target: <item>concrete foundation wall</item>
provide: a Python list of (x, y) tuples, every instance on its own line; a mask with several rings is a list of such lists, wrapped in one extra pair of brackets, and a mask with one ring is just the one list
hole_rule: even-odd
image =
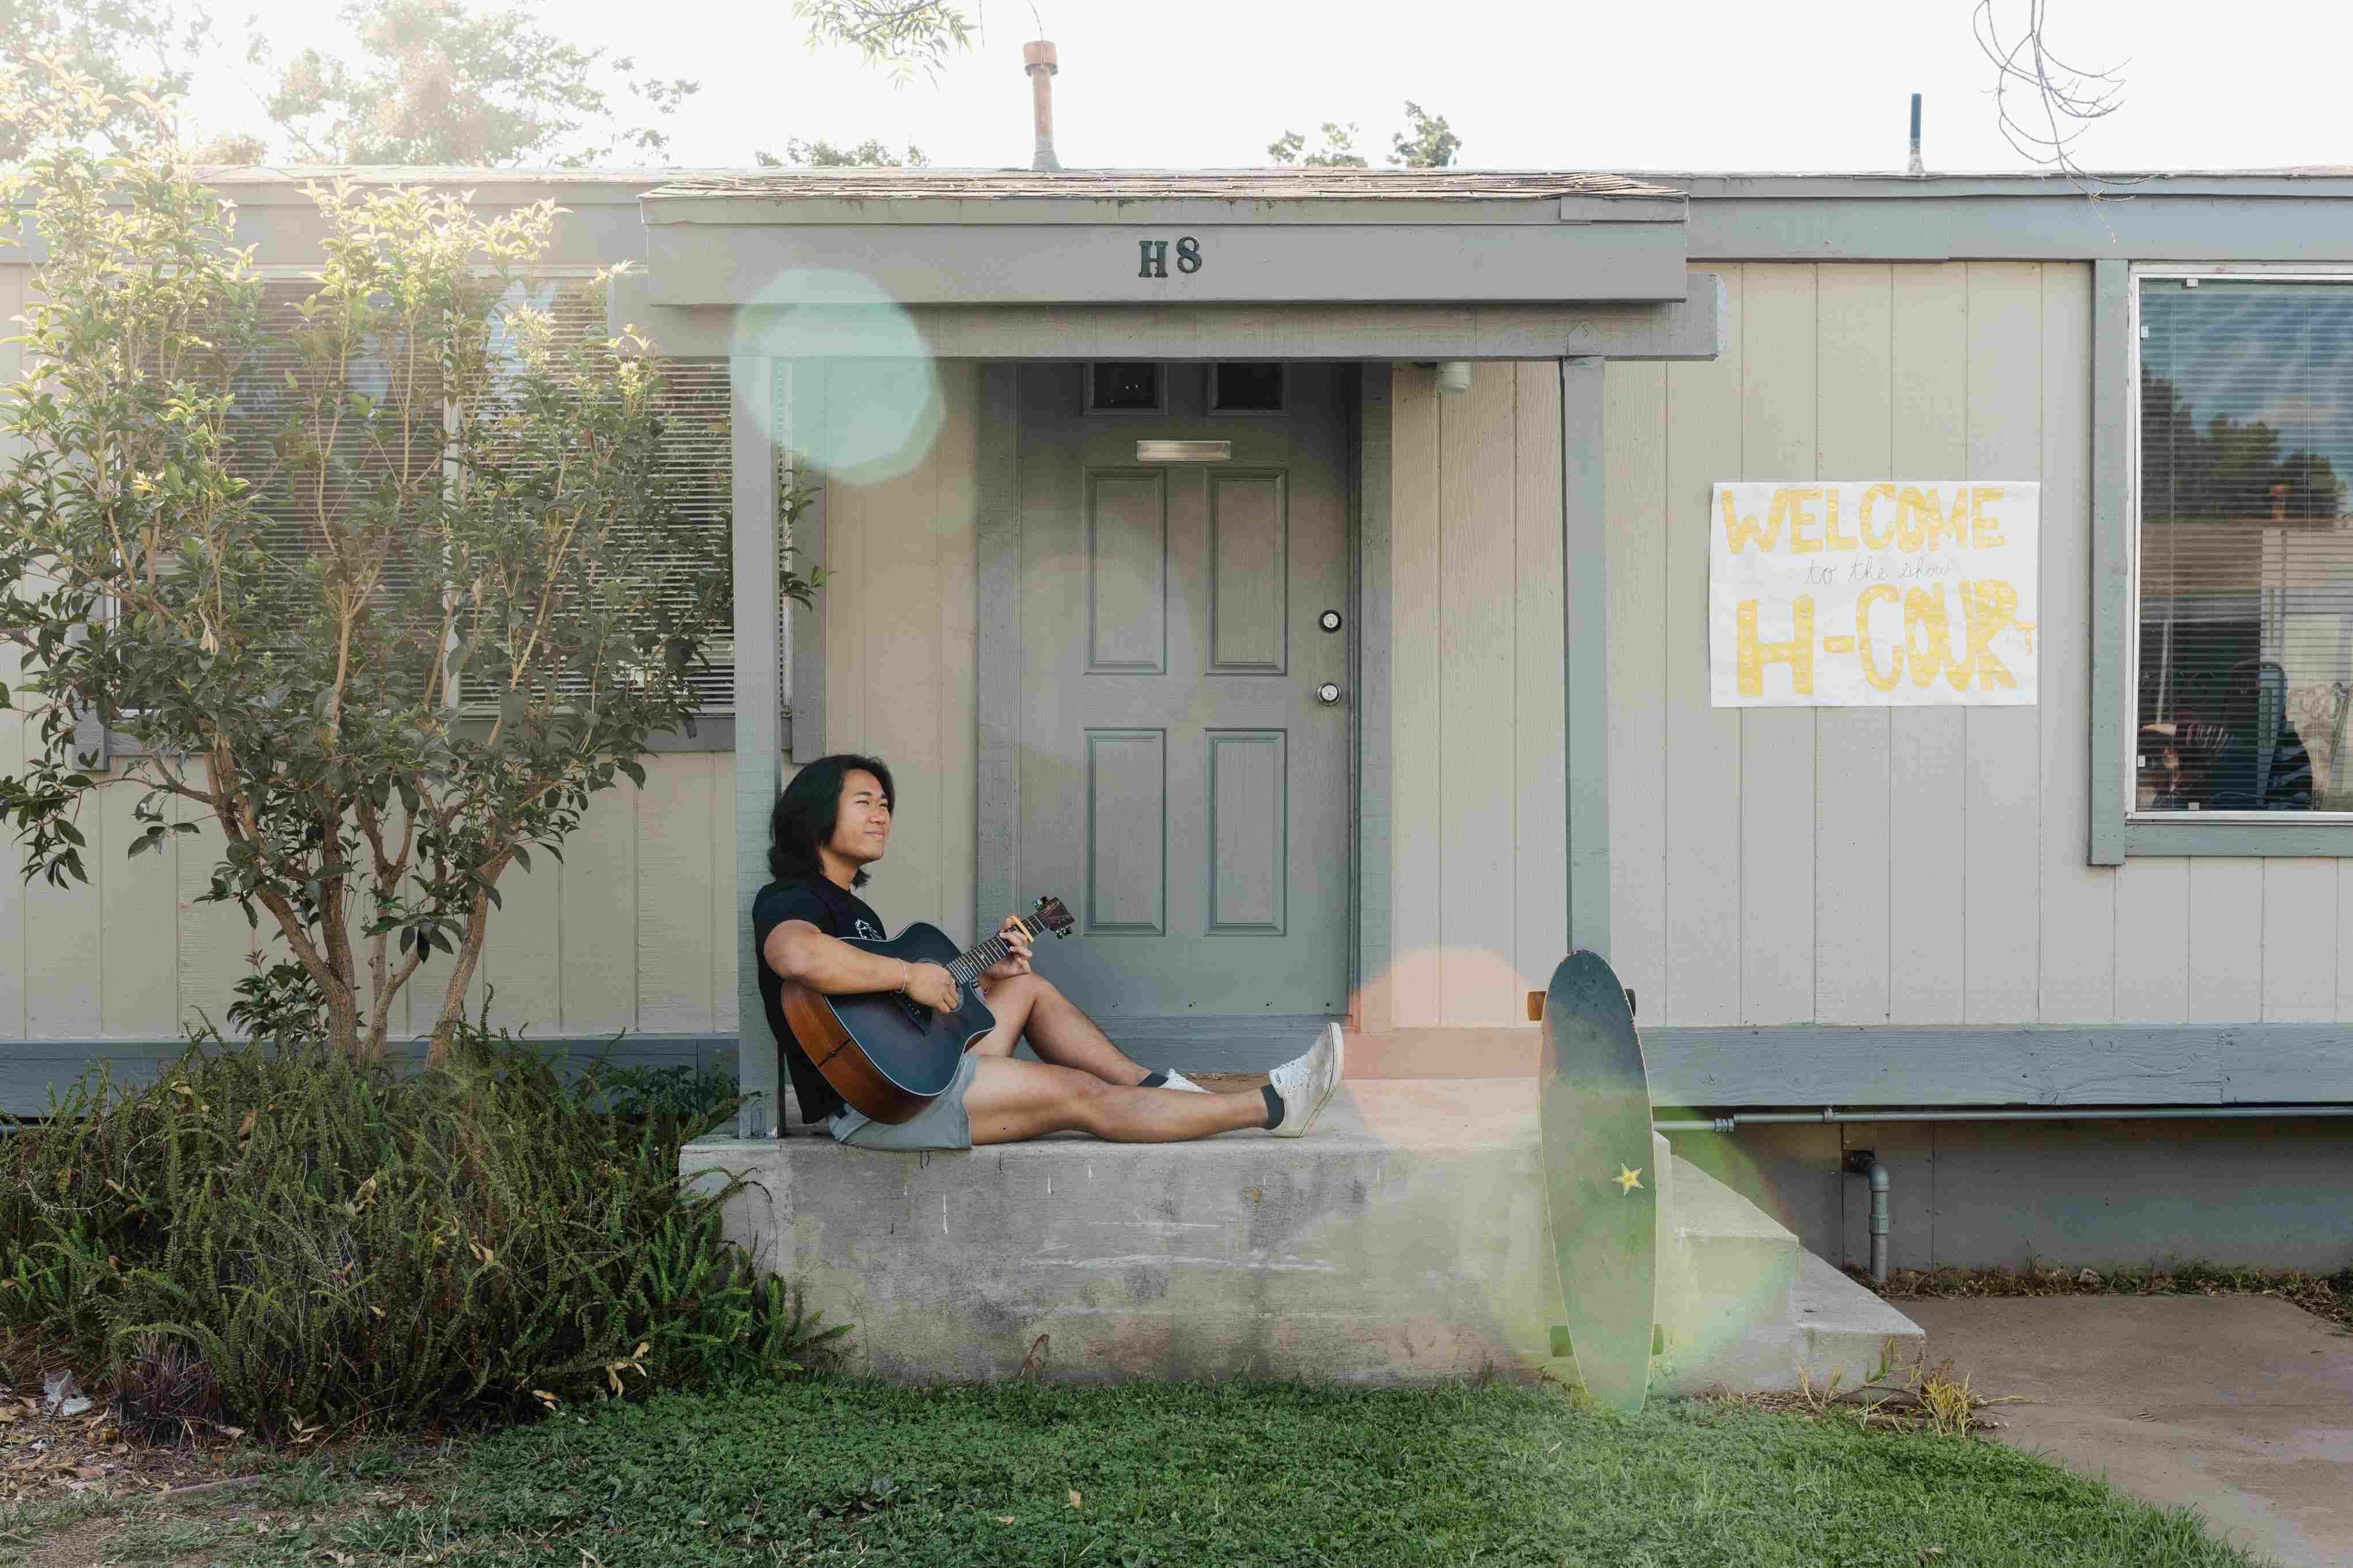
[(752, 1247), (757, 1263), (793, 1280), (828, 1321), (856, 1324), (849, 1352), (859, 1371), (907, 1382), (1008, 1378), (1039, 1333), (1050, 1335), (1046, 1374), (1058, 1381), (1307, 1376), (1347, 1382), (1425, 1383), (1476, 1376), (1485, 1368), (1525, 1375), (1546, 1357), (1559, 1289), (1547, 1282), (1535, 1098), (1528, 1085), (1389, 1085), (1360, 1112), (1351, 1098), (1334, 1105), (1314, 1135), (1294, 1141), (1244, 1134), (1178, 1145), (1109, 1145), (1074, 1136), (925, 1156), (873, 1152), (808, 1138), (688, 1145), (684, 1170), (747, 1171), (754, 1183), (730, 1204), (727, 1233)]
[[(1110, 1145), (1077, 1136), (918, 1156), (843, 1148), (820, 1136), (688, 1144), (681, 1160), (688, 1174), (742, 1172), (749, 1183), (728, 1205), (726, 1230), (831, 1321), (855, 1325), (847, 1351), (858, 1371), (912, 1383), (1008, 1378), (1039, 1345), (1045, 1377), (1060, 1381), (1272, 1377), (1394, 1385), (1540, 1372), (1573, 1379), (1577, 1363), (1554, 1361), (1556, 1325), (1570, 1324), (1546, 1216), (1547, 1183), (1535, 1084), (1524, 1079), (1359, 1082), (1344, 1086), (1309, 1135), (1294, 1142), (1245, 1133), (1180, 1145)], [(1651, 1364), (1653, 1389), (1779, 1388), (1869, 1364), (1889, 1335), (1916, 1346), (1918, 1330), (1883, 1303), (1802, 1254), (1789, 1231), (1672, 1154), (1655, 1134), (1640, 1168), (1654, 1232), (1652, 1312), (1666, 1354)], [(1569, 1268), (1629, 1266), (1614, 1243), (1574, 1255)], [(1660, 1342), (1631, 1324), (1633, 1355)], [(1622, 1353), (1596, 1334), (1580, 1354)]]
[(2193, 1260), (2225, 1266), (2333, 1272), (2353, 1262), (2353, 1126), (2340, 1121), (2288, 1118), (2276, 1122), (2178, 1121), (2013, 1123), (1857, 1123), (1746, 1127), (1732, 1134), (1674, 1134), (1676, 1153), (1729, 1185), (1797, 1235), (1809, 1251), (1835, 1264), (1868, 1265), (1867, 1181), (1842, 1173), (1844, 1150), (1873, 1149), (1891, 1173), (1891, 1265), (1896, 1268), (2144, 1266)]

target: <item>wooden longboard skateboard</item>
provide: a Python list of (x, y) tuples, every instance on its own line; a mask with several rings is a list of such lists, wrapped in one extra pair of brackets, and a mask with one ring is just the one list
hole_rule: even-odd
[(1651, 1111), (1646, 1068), (1626, 993), (1606, 960), (1580, 950), (1560, 963), (1541, 999), (1543, 1053), (1538, 1079), (1548, 1249), (1559, 1272), (1571, 1352), (1583, 1384), (1598, 1404), (1630, 1414), (1641, 1412), (1646, 1396), (1653, 1340), (1657, 1173), (1652, 1169)]

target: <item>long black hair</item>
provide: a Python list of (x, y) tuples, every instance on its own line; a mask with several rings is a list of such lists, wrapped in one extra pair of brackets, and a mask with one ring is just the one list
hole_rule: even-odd
[[(825, 756), (803, 767), (780, 794), (772, 811), (769, 865), (772, 879), (780, 882), (813, 879), (824, 875), (819, 849), (833, 836), (848, 773), (862, 769), (880, 781), (886, 805), (895, 807), (895, 786), (890, 770), (878, 758), (847, 753)], [(852, 887), (861, 887), (870, 879), (862, 867), (854, 876)]]

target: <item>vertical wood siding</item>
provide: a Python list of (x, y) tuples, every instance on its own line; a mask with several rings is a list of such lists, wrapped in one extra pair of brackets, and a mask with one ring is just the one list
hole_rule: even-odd
[[(1609, 368), (1612, 681), (1613, 956), (1654, 1025), (2353, 1021), (2353, 872), (2337, 860), (2134, 859), (2113, 870), (2085, 865), (2088, 776), (2091, 271), (2080, 264), (1715, 264), (1727, 286), (1726, 352), (1715, 363)], [(1709, 708), (1705, 662), (1710, 484), (1726, 479), (1841, 479), (1885, 476), (2028, 478), (2042, 482), (2041, 704), (2028, 709), (1721, 710)]]
[[(864, 895), (893, 931), (913, 921), (932, 921), (959, 939), (977, 917), (992, 924), (1008, 910), (974, 911), (977, 742), (976, 589), (979, 461), (978, 365), (960, 361), (937, 364), (940, 415), (935, 436), (901, 475), (861, 484), (828, 483), (826, 503), (827, 584), (818, 591), (817, 613), (825, 616), (826, 750), (874, 754), (892, 768), (899, 793), (889, 854)], [(838, 363), (829, 371), (828, 405), (837, 418), (855, 418), (860, 375), (900, 373)]]
[(1431, 372), (1404, 365), (1394, 370), (1391, 585), (1394, 959), (1387, 976), (1398, 1026), (1504, 1025), (1521, 1017), (1521, 993), (1544, 983), (1566, 942), (1559, 371), (1549, 363), (1479, 364), (1467, 395), (1440, 395)]
[[(733, 921), (712, 891), (732, 868), (733, 766), (727, 752), (649, 756), (644, 791), (628, 784), (596, 798), (561, 862), (544, 855), (501, 879), (502, 907), (493, 917), (472, 1001), (492, 994), (491, 1019), (543, 1037), (619, 1033), (724, 1033), (734, 1028), (734, 943), (717, 939), (723, 919)], [(135, 785), (105, 787), (82, 816), (91, 884), (63, 889), (18, 882), (14, 841), (0, 849), (0, 1050), (9, 1038), (167, 1039), (206, 1017), (221, 1024), (260, 940), (233, 906), (203, 902), (218, 837), (210, 831), (174, 838), (134, 860), (126, 856)], [(391, 1018), (396, 1039), (428, 1028), (450, 973), (444, 960), (423, 967), (396, 1000)], [(22, 718), (0, 717), (0, 768), (17, 765), (26, 745)]]
[[(1612, 955), (1651, 1025), (2353, 1022), (2353, 865), (2331, 860), (2134, 860), (2112, 869), (2086, 866), (2091, 276), (2077, 264), (1725, 264), (1726, 347), (1717, 362), (1609, 365), (1606, 444), (1610, 541)], [(1559, 404), (1555, 365), (1480, 364), (1468, 395), (1440, 396), (1429, 371), (1396, 367), (1392, 454), (1393, 991), (1398, 1026), (1508, 1024), (1565, 943)], [(1708, 488), (1718, 479), (1957, 475), (2042, 481), (2041, 705), (2019, 710), (1715, 710), (1708, 705)], [(941, 364), (938, 431), (905, 472), (828, 494), (826, 746), (877, 752), (900, 773), (902, 809), (873, 901), (893, 924), (925, 918), (959, 929), (973, 918), (977, 375), (971, 364)], [(509, 877), (483, 966), (496, 1018), (541, 1034), (733, 1032), (740, 936), (732, 926), (733, 759), (722, 752), (649, 758), (647, 784), (599, 796), (564, 860)], [(0, 1039), (165, 1036), (200, 1011), (223, 1016), (253, 939), (235, 910), (197, 902), (212, 857), (199, 837), (130, 862), (121, 853), (130, 792), (113, 791), (85, 815), (92, 886), (62, 890), (18, 881), (15, 844), (0, 842)], [(423, 1027), (439, 994), (429, 969), (395, 1012), (398, 1031)], [(836, 367), (829, 408), (852, 417), (858, 366)], [(22, 721), (0, 718), (0, 770), (22, 764)], [(18, 309), (17, 271), (0, 268), (0, 316)]]
[[(2133, 860), (2115, 869), (2087, 866), (2092, 277), (2080, 264), (1715, 264), (1727, 290), (1725, 353), (1714, 363), (1609, 365), (1606, 441), (1610, 540), (1612, 958), (1651, 1026), (2353, 1022), (2353, 868), (2334, 860)], [(1468, 395), (1440, 397), (1427, 371), (1394, 372), (1392, 801), (1398, 1025), (1509, 1023), (1516, 988), (1539, 984), (1562, 944), (1558, 663), (1556, 386), (1549, 366), (1480, 365)], [(1715, 710), (1708, 704), (1709, 488), (1717, 480), (1884, 477), (2011, 477), (2042, 483), (2041, 704), (2018, 710)]]

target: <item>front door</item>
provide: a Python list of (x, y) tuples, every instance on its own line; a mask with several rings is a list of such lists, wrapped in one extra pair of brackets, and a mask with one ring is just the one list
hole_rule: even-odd
[[(1351, 788), (1348, 650), (1355, 628), (1347, 565), (1348, 373), (1318, 365), (1031, 364), (1019, 371), (1023, 652), (1020, 862), (1026, 895), (1058, 892), (1080, 917), (1079, 940), (1052, 945), (1054, 981), (1123, 1038), (1155, 1019), (1344, 1014), (1346, 1005)], [(1226, 443), (1219, 460), (1166, 460), (1170, 443)]]

